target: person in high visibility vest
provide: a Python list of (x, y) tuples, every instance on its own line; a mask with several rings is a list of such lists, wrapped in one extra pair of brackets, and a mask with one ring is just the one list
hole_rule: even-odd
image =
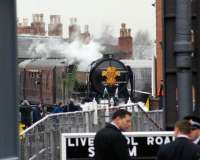
[[(19, 125), (19, 134), (20, 134), (24, 131), (26, 127), (25, 124), (24, 124), (20, 122)], [(23, 139), (23, 136), (20, 136), (20, 139)]]
[(148, 111), (150, 110), (150, 98), (148, 97), (146, 102), (145, 105)]

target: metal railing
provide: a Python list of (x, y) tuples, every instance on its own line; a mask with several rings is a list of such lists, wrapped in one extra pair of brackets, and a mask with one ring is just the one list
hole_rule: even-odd
[(132, 126), (131, 131), (158, 131), (164, 129), (163, 116), (163, 111), (161, 110), (155, 111), (145, 112), (136, 104), (125, 105), (116, 107), (112, 107), (108, 108), (109, 107), (94, 110), (94, 109), (88, 111), (70, 112), (66, 113), (50, 114), (45, 117), (28, 128), (22, 133), (20, 135), (21, 141), (20, 139), (21, 145), (21, 160), (60, 160), (60, 137), (61, 133), (70, 133), (91, 132), (95, 132), (100, 129), (104, 127), (106, 122), (108, 122), (113, 112), (120, 108), (124, 108), (132, 112), (133, 116), (132, 117)]

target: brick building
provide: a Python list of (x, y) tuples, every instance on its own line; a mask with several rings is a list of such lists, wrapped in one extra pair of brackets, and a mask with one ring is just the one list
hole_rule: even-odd
[(32, 33), (32, 29), (31, 26), (28, 25), (28, 19), (27, 18), (23, 18), (23, 19), (22, 23), (19, 22), (19, 18), (17, 21), (17, 33), (20, 34), (31, 34)]
[(91, 36), (89, 32), (89, 26), (87, 25), (85, 25), (85, 29), (83, 33), (80, 34), (80, 40), (84, 43), (89, 43), (91, 39)]
[(35, 14), (31, 15), (33, 16), (33, 23), (32, 21), (30, 26), (28, 23), (28, 19), (27, 18), (23, 18), (23, 20), (21, 24), (19, 21), (19, 20), (18, 18), (17, 25), (17, 34), (23, 34), (38, 35), (44, 36), (46, 33), (45, 28), (45, 24), (43, 20), (43, 14)]
[(31, 23), (32, 33), (34, 35), (40, 35), (44, 36), (46, 33), (45, 28), (45, 24), (43, 19), (44, 15), (42, 14), (33, 14), (33, 22)]
[(71, 18), (70, 20), (70, 24), (68, 28), (69, 37), (69, 41), (71, 42), (75, 40), (76, 39), (77, 39), (83, 42), (84, 43), (89, 43), (91, 39), (91, 36), (89, 32), (89, 26), (87, 25), (85, 25), (85, 29), (84, 32), (81, 32), (81, 28), (80, 27), (77, 23), (77, 19), (75, 18)]
[[(28, 23), (28, 19), (26, 18), (24, 18), (22, 23), (21, 24), (18, 19), (17, 23), (17, 34), (24, 34), (37, 35), (44, 36), (46, 35), (45, 24), (45, 23), (43, 19), (43, 14), (33, 14), (32, 17), (33, 17), (33, 21), (32, 21), (30, 26)], [(63, 26), (61, 22), (61, 16), (59, 15), (50, 15), (50, 24), (48, 24), (48, 35), (51, 36), (57, 36), (62, 37), (63, 35)]]
[(157, 91), (158, 91), (160, 87), (160, 83), (162, 79), (163, 81), (163, 65), (164, 67), (163, 62), (163, 52), (162, 48), (163, 44), (163, 26), (162, 21), (163, 13), (162, 6), (163, 0), (156, 0), (156, 48), (157, 60), (156, 69), (157, 73), (156, 78), (156, 83)]
[(77, 19), (75, 18), (71, 18), (70, 20), (70, 24), (68, 28), (68, 30), (69, 38), (70, 42), (74, 40), (78, 37), (79, 37), (81, 30), (80, 31), (80, 27), (81, 26), (77, 25)]
[(121, 49), (121, 51), (126, 53), (127, 54), (122, 57), (124, 59), (130, 59), (132, 57), (133, 47), (133, 40), (131, 34), (131, 29), (127, 29), (126, 26), (125, 22), (124, 24), (123, 22), (121, 25), (120, 33), (120, 37), (118, 39), (118, 47), (120, 51)]
[(62, 37), (63, 35), (63, 26), (61, 22), (61, 16), (57, 15), (50, 15), (50, 24), (48, 24), (48, 35), (51, 36), (58, 36)]

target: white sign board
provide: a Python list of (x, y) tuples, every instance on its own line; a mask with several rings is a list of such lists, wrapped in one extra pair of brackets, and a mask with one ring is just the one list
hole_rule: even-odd
[[(174, 140), (173, 133), (174, 132), (127, 132), (123, 134), (126, 136), (128, 145), (129, 145), (129, 153), (132, 159), (145, 159), (154, 160), (156, 157), (156, 155), (160, 145), (168, 143)], [(94, 159), (95, 154), (94, 149), (94, 141), (95, 133), (63, 133), (61, 136), (61, 160), (84, 159), (90, 159), (90, 160)]]

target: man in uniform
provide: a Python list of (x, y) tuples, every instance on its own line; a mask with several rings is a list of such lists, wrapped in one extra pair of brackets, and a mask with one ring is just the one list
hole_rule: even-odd
[(192, 129), (192, 125), (190, 124), (188, 120), (181, 120), (183, 121), (178, 121), (175, 125), (175, 131), (174, 129), (176, 139), (172, 142), (164, 145), (160, 147), (160, 148), (157, 155), (157, 160), (200, 160), (200, 146), (197, 145), (193, 143), (189, 137), (190, 134)]
[(190, 136), (190, 137), (193, 141), (194, 143), (200, 145), (200, 118), (195, 116), (188, 116), (183, 119), (189, 120), (189, 121), (192, 126), (192, 130)]

